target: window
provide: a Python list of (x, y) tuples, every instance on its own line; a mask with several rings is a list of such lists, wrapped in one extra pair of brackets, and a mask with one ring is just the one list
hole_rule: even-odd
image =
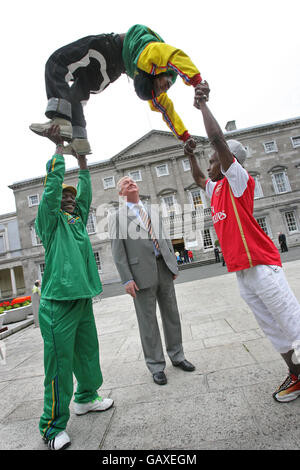
[(272, 174), (273, 186), (276, 194), (284, 193), (290, 191), (291, 191), (290, 185), (289, 182), (288, 177), (285, 171), (281, 171), (283, 172), (279, 172)]
[(39, 195), (37, 194), (33, 195), (28, 196), (28, 201), (29, 207), (33, 207), (34, 206), (39, 205)]
[(291, 137), (292, 144), (294, 148), (300, 147), (300, 136), (294, 136), (296, 137)]
[(35, 228), (33, 224), (30, 228), (31, 234), (32, 246), (34, 246), (41, 245), (42, 243), (35, 230)]
[(266, 142), (262, 145), (264, 145), (265, 153), (277, 152), (278, 151), (277, 146), (275, 141), (268, 141), (270, 142)]
[(93, 211), (92, 210), (89, 214), (86, 227), (88, 234), (91, 234), (96, 232), (96, 227), (95, 212)]
[(163, 204), (165, 209), (166, 215), (173, 214), (174, 214), (175, 210), (175, 206), (176, 202), (175, 197), (172, 195), (168, 195), (170, 196), (166, 196), (162, 197)]
[(253, 176), (253, 177), (255, 181), (254, 197), (255, 199), (263, 197), (263, 193), (260, 181), (258, 176)]
[(4, 253), (6, 251), (6, 247), (4, 235), (0, 235), (0, 253)]
[(156, 166), (156, 172), (158, 177), (169, 175), (168, 166), (167, 164), (164, 164)]
[(136, 182), (141, 181), (142, 181), (142, 177), (141, 172), (140, 170), (135, 170), (128, 173), (128, 174), (132, 180)]
[(201, 190), (199, 189), (195, 189), (197, 190), (192, 190), (190, 194), (191, 194), (192, 201), (194, 206), (194, 209), (196, 209), (201, 206), (202, 208), (202, 201)]
[(182, 160), (183, 169), (185, 172), (190, 170), (191, 169), (190, 164), (190, 163), (189, 159), (184, 159), (186, 160)]
[(259, 217), (255, 219), (257, 220), (257, 221), (260, 226), (269, 237), (271, 237), (271, 234), (269, 226), (267, 222), (267, 221), (266, 217)]
[(293, 232), (298, 231), (297, 221), (296, 220), (295, 211), (289, 211), (284, 213), (287, 226), (289, 232)]
[(40, 265), (39, 263), (40, 278), (42, 279), (45, 269), (45, 263), (41, 263)]
[(203, 243), (204, 249), (206, 249), (213, 248), (213, 244), (211, 235), (210, 230), (211, 229), (205, 229), (202, 231)]
[(98, 272), (102, 272), (102, 265), (100, 256), (100, 252), (98, 250), (97, 252), (93, 252), (94, 254), (95, 259), (97, 266)]
[(104, 189), (114, 188), (115, 186), (115, 180), (114, 176), (110, 176), (112, 177), (107, 177), (103, 178), (103, 183)]

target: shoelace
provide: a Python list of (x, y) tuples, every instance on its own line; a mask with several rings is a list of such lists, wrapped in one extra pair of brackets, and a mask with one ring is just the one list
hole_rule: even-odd
[(285, 380), (279, 387), (277, 390), (277, 392), (278, 392), (286, 388), (291, 384), (297, 381), (299, 379), (293, 374), (289, 374), (287, 378)]

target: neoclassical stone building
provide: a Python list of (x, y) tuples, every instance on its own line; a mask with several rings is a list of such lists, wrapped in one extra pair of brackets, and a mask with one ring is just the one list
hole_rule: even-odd
[[(181, 249), (185, 246), (192, 250), (197, 260), (213, 259), (213, 249), (216, 238), (210, 214), (210, 203), (202, 190), (194, 184), (188, 160), (184, 157), (182, 144), (175, 139), (171, 133), (153, 130), (110, 159), (89, 165), (93, 188), (93, 198), (90, 216), (87, 227), (102, 281), (108, 283), (119, 279), (112, 257), (107, 230), (107, 211), (120, 204), (116, 183), (123, 175), (129, 175), (139, 184), (141, 199), (147, 204), (160, 204), (165, 225), (169, 232), (175, 249)], [(248, 151), (245, 167), (256, 180), (254, 214), (260, 224), (278, 247), (278, 232), (285, 232), (289, 246), (300, 245), (300, 117), (243, 129), (237, 129), (234, 121), (227, 123), (225, 137), (240, 140)], [(18, 222), (20, 242), (20, 249), (16, 262), (22, 267), (25, 283), (25, 290), (29, 292), (34, 281), (42, 276), (44, 267), (44, 250), (34, 230), (34, 226), (38, 205), (42, 195), (44, 175), (9, 185), (14, 192), (16, 204), (16, 218)], [(194, 136), (197, 142), (197, 155), (200, 165), (205, 172), (207, 168), (211, 147), (206, 137)], [(78, 169), (67, 170), (65, 179), (67, 183), (76, 185)], [(3, 269), (3, 259), (0, 253), (0, 269)]]

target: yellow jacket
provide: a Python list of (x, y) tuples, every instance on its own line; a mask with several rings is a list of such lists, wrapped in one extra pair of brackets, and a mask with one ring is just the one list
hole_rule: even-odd
[[(191, 85), (195, 86), (202, 81), (199, 71), (188, 56), (182, 51), (163, 42), (150, 42), (143, 50), (140, 54), (137, 63), (137, 67), (147, 73), (153, 75), (157, 75), (168, 70), (171, 70), (180, 76), (186, 85)], [(148, 101), (151, 110), (162, 113), (163, 119), (177, 138), (181, 140), (186, 141), (190, 136), (180, 117), (176, 112), (172, 101), (165, 92), (159, 96)]]

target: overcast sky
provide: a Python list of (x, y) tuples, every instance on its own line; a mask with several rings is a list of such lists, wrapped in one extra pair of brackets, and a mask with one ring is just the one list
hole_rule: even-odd
[[(33, 134), (28, 127), (32, 122), (46, 122), (44, 113), (47, 102), (44, 81), (44, 65), (50, 54), (60, 47), (86, 35), (106, 33), (124, 33), (134, 24), (139, 23), (147, 25), (160, 34), (166, 42), (181, 49), (188, 54), (210, 86), (211, 90), (209, 106), (223, 129), (228, 121), (235, 119), (238, 129), (300, 116), (300, 39), (299, 28), (300, 0), (244, 0), (172, 1), (113, 0), (106, 2), (99, 0), (52, 0), (48, 2), (33, 0), (11, 0), (2, 4), (1, 13), (1, 48), (2, 64), (0, 77), (1, 89), (1, 145), (0, 214), (16, 211), (13, 193), (7, 186), (15, 182), (45, 174), (45, 164), (53, 154), (54, 146), (49, 140)], [(92, 95), (85, 109), (89, 139), (93, 152), (87, 160), (91, 163), (110, 158), (153, 129), (168, 130), (159, 113), (150, 112), (147, 103), (138, 99), (134, 92), (132, 81), (123, 75), (100, 94)], [(191, 134), (205, 135), (200, 112), (193, 108), (193, 88), (185, 86), (179, 78), (168, 93), (175, 104), (175, 108)], [(77, 165), (73, 156), (66, 156), (67, 169)]]

